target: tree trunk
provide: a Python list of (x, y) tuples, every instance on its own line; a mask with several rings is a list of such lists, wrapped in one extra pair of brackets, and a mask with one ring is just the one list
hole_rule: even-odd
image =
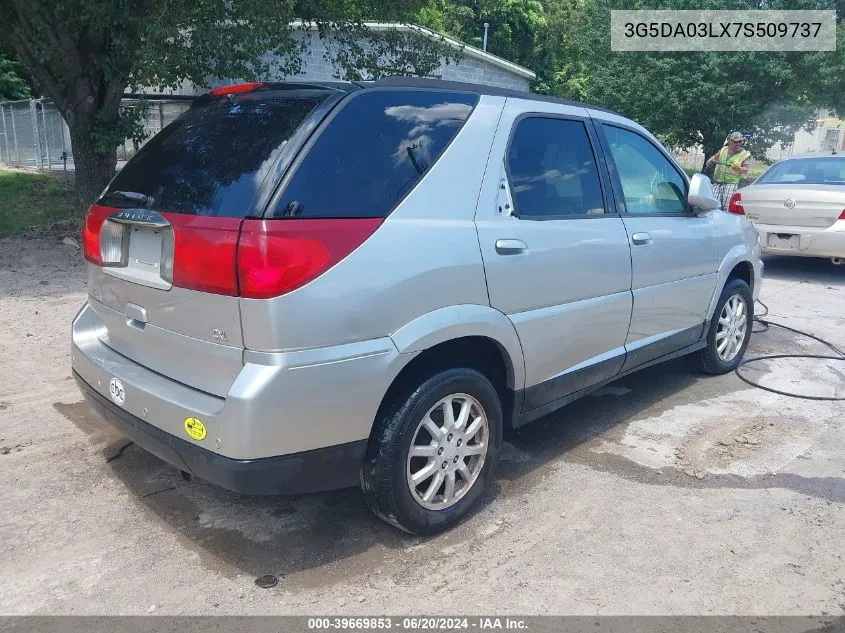
[(92, 147), (85, 134), (71, 128), (70, 133), (75, 171), (76, 199), (77, 210), (82, 214), (93, 203), (115, 174), (116, 164), (116, 151), (112, 150), (106, 154), (99, 153)]

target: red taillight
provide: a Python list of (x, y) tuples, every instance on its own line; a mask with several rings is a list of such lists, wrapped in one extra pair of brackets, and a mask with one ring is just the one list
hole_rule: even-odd
[(207, 94), (216, 96), (247, 92), (258, 89), (263, 86), (263, 82), (251, 82), (247, 83), (244, 83), (220, 87), (210, 90)]
[(100, 233), (102, 225), (106, 218), (118, 209), (97, 205), (92, 205), (89, 209), (85, 219), (82, 238), (83, 244), (83, 251), (85, 259), (97, 265), (102, 265), (100, 249)]
[(240, 296), (250, 298), (263, 299), (278, 296), (299, 288), (320, 275), (343, 259), (370, 237), (382, 222), (381, 218), (359, 219), (304, 219), (282, 220), (247, 220), (243, 222), (238, 250), (237, 264)]
[(727, 210), (731, 213), (739, 215), (745, 215), (744, 208), (740, 192), (735, 192), (730, 198)]
[(240, 219), (179, 214), (161, 213), (171, 223), (173, 238), (172, 285), (179, 287), (218, 294), (237, 296), (236, 257)]
[(845, 209), (843, 209), (843, 210), (839, 217), (839, 220), (845, 220)]
[[(302, 286), (314, 279), (342, 260), (365, 241), (384, 222), (382, 218), (344, 219), (243, 220), (237, 218), (212, 217), (171, 213), (160, 213), (171, 224), (162, 236), (161, 277), (176, 287), (223, 295), (262, 299), (279, 296)], [(99, 266), (104, 266), (101, 254), (101, 230), (105, 220), (120, 209), (93, 205), (86, 217), (83, 238), (85, 258)]]

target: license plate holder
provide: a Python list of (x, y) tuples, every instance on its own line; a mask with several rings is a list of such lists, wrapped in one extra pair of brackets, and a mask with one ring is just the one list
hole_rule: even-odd
[(800, 246), (800, 235), (794, 234), (785, 234), (769, 233), (767, 244), (768, 247), (782, 250), (798, 250)]
[(170, 290), (172, 286), (170, 282), (162, 276), (164, 259), (162, 250), (169, 245), (165, 240), (172, 239), (167, 233), (169, 228), (127, 224), (125, 230), (129, 233), (124, 246), (127, 248), (126, 265), (121, 267), (104, 267), (103, 272), (109, 275), (120, 278), (129, 282), (164, 290)]
[(143, 226), (128, 226), (129, 234), (127, 267), (141, 271), (145, 275), (159, 276), (162, 256), (162, 229)]

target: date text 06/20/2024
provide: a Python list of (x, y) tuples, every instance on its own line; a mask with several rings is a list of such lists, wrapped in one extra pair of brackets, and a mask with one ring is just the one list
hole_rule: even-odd
[(308, 630), (382, 630), (419, 631), (454, 630), (527, 630), (527, 623), (522, 619), (516, 618), (479, 616), (477, 617), (405, 617), (400, 618), (382, 617), (321, 617), (309, 618), (307, 624)]

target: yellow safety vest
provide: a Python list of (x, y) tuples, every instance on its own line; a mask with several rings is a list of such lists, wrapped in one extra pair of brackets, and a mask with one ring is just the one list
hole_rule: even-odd
[(741, 167), (742, 163), (751, 156), (750, 152), (744, 149), (733, 155), (729, 155), (727, 146), (725, 146), (718, 153), (716, 166), (714, 172), (713, 182), (727, 184), (738, 184), (741, 177), (741, 173), (737, 173), (732, 170), (732, 166)]

